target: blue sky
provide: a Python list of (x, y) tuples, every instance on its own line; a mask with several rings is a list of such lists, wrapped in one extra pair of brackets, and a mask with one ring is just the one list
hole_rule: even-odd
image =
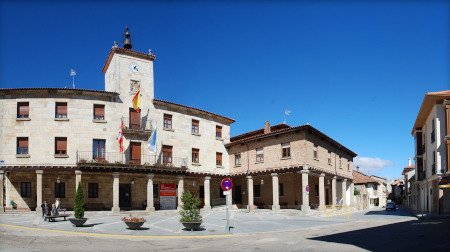
[(287, 123), (294, 125), (309, 123), (365, 158), (361, 164), (362, 171), (391, 178), (400, 176), (408, 157), (414, 156), (413, 139), (410, 133), (425, 92), (450, 89), (450, 32), (449, 3), (445, 1), (346, 1), (342, 2), (326, 1), (277, 2), (273, 1), (195, 2), (163, 1), (147, 3), (140, 1), (59, 2), (55, 1), (34, 3), (20, 1), (0, 2), (0, 87), (71, 87), (70, 68), (77, 69), (77, 88), (104, 89), (104, 80), (101, 69), (114, 40), (119, 41), (124, 28), (128, 24), (132, 33), (133, 49), (145, 52), (152, 48), (157, 57), (155, 64), (155, 96), (159, 98), (200, 108), (234, 118), (237, 122), (232, 125), (232, 136), (261, 127), (266, 119), (273, 124), (282, 123), (285, 109), (292, 110)]

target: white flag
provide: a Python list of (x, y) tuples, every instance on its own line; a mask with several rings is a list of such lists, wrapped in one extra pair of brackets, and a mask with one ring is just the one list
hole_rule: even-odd
[(155, 126), (153, 131), (148, 140), (147, 144), (150, 152), (156, 152), (157, 147), (156, 144), (156, 137), (157, 127)]

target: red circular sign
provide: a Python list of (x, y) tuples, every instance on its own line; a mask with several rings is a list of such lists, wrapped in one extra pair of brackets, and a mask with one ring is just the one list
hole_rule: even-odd
[(221, 182), (221, 187), (224, 191), (228, 191), (232, 189), (233, 185), (233, 183), (231, 179), (229, 178), (224, 178)]

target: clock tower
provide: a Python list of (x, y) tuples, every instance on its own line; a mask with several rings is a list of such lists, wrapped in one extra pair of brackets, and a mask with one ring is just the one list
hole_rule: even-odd
[[(125, 108), (132, 107), (132, 100), (138, 90), (140, 90), (141, 98), (141, 105), (142, 117), (147, 113), (149, 109), (153, 107), (152, 102), (154, 95), (153, 63), (155, 59), (155, 55), (149, 49), (149, 53), (145, 53), (132, 50), (131, 37), (127, 27), (125, 30), (125, 39), (123, 48), (118, 47), (115, 42), (109, 53), (102, 71), (105, 76), (105, 91), (120, 93), (120, 98)], [(126, 116), (128, 112), (123, 110), (123, 115)]]

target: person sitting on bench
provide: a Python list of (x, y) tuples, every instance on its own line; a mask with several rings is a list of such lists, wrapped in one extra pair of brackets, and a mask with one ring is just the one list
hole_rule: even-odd
[(54, 216), (58, 215), (57, 209), (55, 205), (56, 204), (52, 204), (52, 206), (51, 215)]

